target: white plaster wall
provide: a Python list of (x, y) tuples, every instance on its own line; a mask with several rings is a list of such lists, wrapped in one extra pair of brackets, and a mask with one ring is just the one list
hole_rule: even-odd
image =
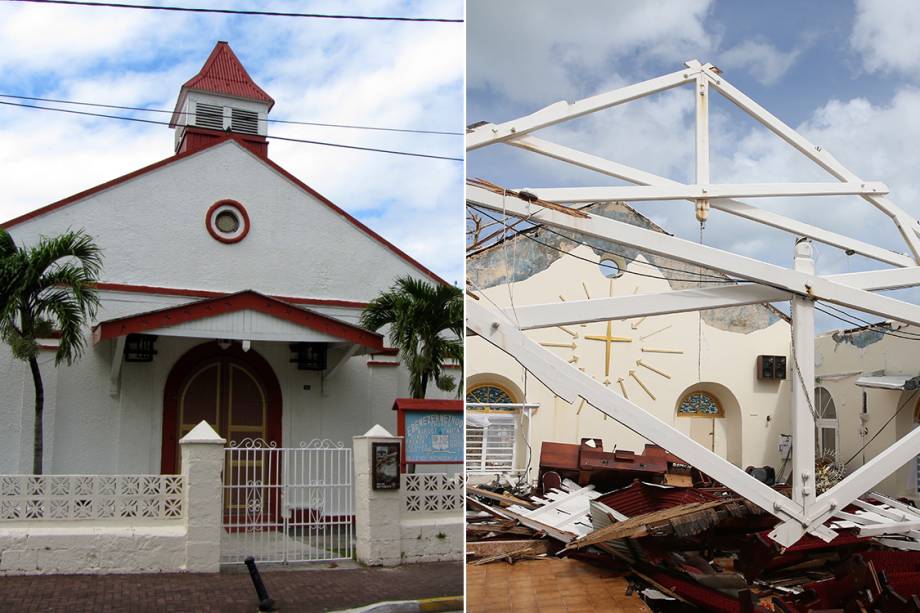
[[(96, 239), (105, 256), (104, 280), (110, 282), (225, 291), (252, 289), (269, 294), (366, 301), (388, 288), (396, 277), (407, 274), (420, 277), (426, 276), (322, 203), (302, 190), (234, 141), (228, 141), (67, 206), (15, 226), (9, 231), (18, 243), (31, 244), (41, 235), (53, 235), (70, 228), (83, 228)], [(227, 198), (237, 200), (246, 207), (252, 226), (249, 235), (239, 243), (228, 245), (214, 240), (205, 228), (205, 212), (215, 201)]]
[(463, 555), (465, 528), (465, 519), (458, 513), (440, 513), (427, 515), (421, 514), (404, 514), (400, 522), (401, 544), (401, 558), (403, 563), (415, 563), (460, 560)]
[(186, 529), (182, 520), (173, 520), (135, 524), (82, 521), (72, 522), (19, 522), (0, 524), (0, 575), (31, 574), (72, 574), (174, 572), (185, 570), (186, 550)]
[[(920, 373), (914, 341), (879, 334), (870, 330), (840, 337), (833, 332), (818, 336), (816, 343), (816, 376), (820, 378), (819, 384), (830, 392), (837, 410), (840, 451), (839, 458), (842, 462), (849, 460), (872, 436), (881, 431), (873, 441), (846, 466), (848, 471), (853, 471), (908, 433), (912, 428), (920, 392), (911, 398), (911, 393), (894, 390), (866, 389), (867, 397), (869, 437), (864, 438), (860, 436), (863, 389), (855, 385), (856, 379), (863, 373), (901, 374), (915, 376)], [(910, 463), (876, 486), (884, 493), (918, 499), (912, 463)], [(903, 402), (904, 407), (896, 418), (883, 428)], [(903, 326), (904, 331), (917, 334), (920, 328)]]
[[(760, 382), (756, 376), (756, 356), (762, 354), (789, 355), (789, 326), (782, 319), (763, 329), (745, 334), (717, 329), (702, 322), (702, 344), (699, 340), (699, 314), (685, 313), (613, 322), (612, 335), (633, 338), (633, 342), (613, 344), (610, 388), (619, 392), (617, 377), (626, 379), (628, 398), (660, 419), (689, 434), (691, 419), (675, 417), (675, 407), (685, 392), (700, 381), (721, 384), (730, 390), (738, 402), (740, 430), (726, 441), (717, 441), (717, 448), (733, 448), (728, 457), (740, 455), (740, 466), (770, 464), (778, 469), (782, 462), (778, 451), (779, 433), (789, 433), (788, 382)], [(646, 440), (586, 404), (578, 414), (578, 402), (572, 406), (556, 397), (531, 375), (526, 381), (527, 401), (541, 404), (533, 416), (531, 478), (536, 477), (542, 441), (577, 443), (581, 437), (602, 437), (606, 449), (618, 448), (640, 451)], [(571, 301), (586, 298), (584, 283), (591, 298), (611, 295), (611, 283), (594, 264), (564, 256), (539, 273), (513, 284), (513, 297), (516, 305), (558, 302), (560, 295)], [(584, 335), (605, 335), (605, 322), (565, 327), (579, 335), (575, 339), (557, 327), (527, 332), (537, 342), (576, 343), (577, 348), (549, 348), (564, 359), (579, 357), (569, 368), (581, 368), (598, 380), (604, 381), (604, 343), (585, 339)], [(525, 376), (519, 363), (478, 337), (467, 340), (467, 385), (487, 381), (493, 373), (503, 377), (519, 390), (525, 390)], [(670, 291), (668, 281), (626, 274), (612, 282), (612, 296)], [(503, 307), (511, 306), (508, 287), (503, 284), (484, 290), (485, 298)], [(655, 269), (640, 258), (626, 269), (655, 275)], [(517, 468), (525, 468), (528, 453), (521, 436), (517, 451)], [(668, 379), (635, 364), (639, 358), (672, 376)], [(652, 399), (627, 373), (633, 369), (656, 397)], [(641, 347), (681, 350), (683, 354), (643, 353)], [(581, 245), (572, 254), (596, 260), (592, 249)]]

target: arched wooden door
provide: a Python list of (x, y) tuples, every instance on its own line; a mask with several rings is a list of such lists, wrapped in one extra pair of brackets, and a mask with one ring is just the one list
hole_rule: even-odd
[(202, 420), (206, 420), (228, 443), (239, 443), (247, 439), (261, 440), (270, 445), (282, 446), (282, 410), (280, 386), (269, 363), (253, 350), (245, 352), (236, 344), (222, 350), (215, 341), (194, 348), (180, 358), (171, 371), (166, 383), (164, 399), (163, 441), (160, 470), (164, 474), (177, 474), (180, 469), (179, 439)]

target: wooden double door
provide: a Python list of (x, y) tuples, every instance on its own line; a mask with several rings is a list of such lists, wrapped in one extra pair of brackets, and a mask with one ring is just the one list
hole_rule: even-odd
[(253, 350), (245, 352), (235, 343), (226, 349), (221, 349), (216, 342), (209, 342), (189, 350), (174, 366), (167, 380), (164, 397), (163, 441), (161, 467), (163, 474), (177, 474), (182, 467), (178, 440), (203, 420), (207, 421), (221, 437), (227, 440), (227, 447), (250, 444), (281, 446), (282, 431), (280, 386), (269, 363)]

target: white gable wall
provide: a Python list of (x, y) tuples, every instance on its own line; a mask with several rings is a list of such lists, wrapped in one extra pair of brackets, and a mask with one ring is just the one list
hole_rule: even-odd
[[(103, 280), (109, 282), (231, 292), (249, 288), (266, 294), (360, 301), (368, 301), (390, 286), (395, 278), (407, 274), (423, 278), (428, 277), (379, 242), (362, 232), (341, 215), (298, 187), (235, 142), (230, 140), (9, 229), (18, 244), (31, 244), (42, 234), (53, 235), (68, 229), (84, 228), (101, 246), (105, 258)], [(246, 209), (252, 224), (248, 236), (238, 243), (226, 245), (212, 238), (205, 227), (205, 213), (214, 202), (224, 199), (238, 200)]]

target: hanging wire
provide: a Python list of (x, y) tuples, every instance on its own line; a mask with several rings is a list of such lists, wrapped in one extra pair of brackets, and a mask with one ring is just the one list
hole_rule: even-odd
[[(540, 240), (531, 235), (526, 229), (515, 232), (513, 236), (521, 236), (550, 249), (577, 259), (600, 266), (600, 261), (593, 260), (575, 254)], [(622, 272), (642, 277), (670, 281), (681, 281), (694, 282), (698, 281), (698, 277), (667, 277), (648, 274), (624, 269)], [(630, 262), (635, 262), (655, 268), (687, 274), (687, 271), (656, 264), (641, 262), (637, 259), (612, 250), (608, 252)], [(722, 276), (710, 275), (704, 272), (704, 276), (711, 276), (713, 279), (706, 279), (706, 283), (737, 284), (738, 280)], [(543, 226), (538, 226), (543, 230), (550, 232), (570, 241), (593, 248), (589, 245), (554, 231), (550, 228)], [(474, 210), (492, 220), (501, 223), (500, 219), (477, 207), (470, 205)]]
[[(506, 286), (513, 315), (517, 326), (520, 327), (520, 323), (516, 311), (513, 293), (514, 271), (513, 265), (509, 266), (507, 250), (508, 242), (503, 240), (502, 248), (502, 252), (505, 262), (505, 272)], [(504, 230), (503, 237), (507, 237), (508, 231), (506, 205), (507, 190), (503, 190), (502, 197), (502, 212), (503, 214), (501, 222)]]
[(908, 398), (907, 398), (899, 405), (894, 413), (881, 427), (874, 435), (842, 465), (845, 466), (862, 453), (875, 438), (894, 420), (904, 407), (908, 405), (920, 391), (920, 389), (915, 389)]

